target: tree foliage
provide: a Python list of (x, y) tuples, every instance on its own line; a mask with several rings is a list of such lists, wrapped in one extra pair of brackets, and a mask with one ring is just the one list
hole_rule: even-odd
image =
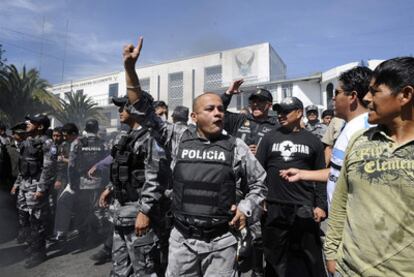
[(61, 109), (53, 114), (57, 120), (63, 124), (71, 122), (77, 124), (80, 128), (84, 128), (87, 119), (94, 118), (100, 121), (105, 120), (105, 118), (102, 114), (102, 108), (97, 107), (97, 104), (89, 97), (81, 92), (74, 93), (66, 93), (67, 100), (60, 99)]
[(14, 65), (6, 65), (4, 68), (0, 69), (0, 118), (10, 125), (13, 125), (24, 120), (25, 115), (29, 114), (44, 113), (50, 113), (55, 110), (60, 110), (61, 108), (58, 98), (46, 90), (49, 86), (48, 82), (40, 77), (38, 71), (34, 68), (27, 71), (25, 65), (20, 73)]

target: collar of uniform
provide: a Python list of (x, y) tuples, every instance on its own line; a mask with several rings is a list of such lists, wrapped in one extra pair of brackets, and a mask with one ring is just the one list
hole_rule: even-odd
[(97, 135), (97, 134), (86, 132), (85, 132), (84, 136), (87, 137), (96, 137)]
[(261, 120), (255, 119), (251, 113), (249, 113), (246, 115), (246, 119), (260, 123), (269, 123), (275, 125), (278, 121), (276, 117), (272, 116), (267, 116), (265, 119)]
[(138, 127), (132, 128), (132, 130), (137, 131), (142, 129), (142, 127), (140, 124)]
[[(197, 128), (189, 128), (188, 131), (192, 134), (193, 138), (198, 139), (204, 142), (210, 142), (212, 141), (208, 139), (200, 136), (197, 131)], [(214, 141), (220, 140), (220, 139), (228, 136), (229, 135), (225, 133), (224, 128), (223, 130), (219, 136), (218, 135), (217, 139), (213, 140)]]

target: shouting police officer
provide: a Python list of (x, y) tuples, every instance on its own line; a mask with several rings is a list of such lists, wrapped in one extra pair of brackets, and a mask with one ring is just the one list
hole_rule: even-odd
[[(140, 38), (138, 46), (129, 45), (124, 48), (124, 65), (126, 72), (127, 89), (129, 102), (133, 108), (145, 114), (145, 123), (154, 126), (160, 133), (160, 138), (171, 151), (172, 155), (173, 185), (173, 204), (174, 226), (170, 236), (167, 276), (234, 276), (235, 272), (236, 250), (237, 241), (232, 231), (244, 228), (246, 223), (246, 217), (250, 216), (263, 200), (266, 192), (266, 188), (263, 183), (266, 175), (263, 169), (243, 141), (223, 133), (224, 106), (221, 99), (216, 93), (205, 93), (197, 97), (193, 103), (193, 111), (191, 116), (197, 127), (193, 130), (183, 128), (178, 130), (175, 125), (162, 123), (155, 115), (151, 104), (152, 97), (140, 89), (138, 77), (135, 70), (135, 64), (139, 56), (143, 39)], [(248, 188), (244, 199), (236, 207), (236, 186), (242, 179)]]

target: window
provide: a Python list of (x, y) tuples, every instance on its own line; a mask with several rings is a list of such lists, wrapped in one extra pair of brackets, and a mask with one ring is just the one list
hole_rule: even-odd
[(78, 89), (80, 90), (76, 90), (76, 94), (84, 95), (83, 94), (84, 90), (82, 89)]
[(283, 84), (282, 87), (282, 99), (287, 97), (291, 97), (292, 95), (293, 85), (290, 83), (286, 83), (288, 84)]
[(70, 90), (69, 92), (65, 92), (64, 95), (64, 100), (67, 101), (69, 100), (69, 95), (71, 94)]
[(204, 70), (204, 90), (207, 91), (213, 91), (218, 89), (221, 88), (222, 84), (222, 67), (223, 66), (219, 65), (218, 66), (206, 67)]
[(182, 105), (183, 101), (183, 72), (177, 72), (179, 73), (175, 73), (169, 74), (168, 85), (168, 102), (169, 108), (170, 110), (174, 110), (175, 106)]
[(115, 84), (109, 84), (108, 92), (108, 96), (109, 98), (118, 97), (118, 83), (113, 83)]
[(326, 85), (326, 90), (327, 104), (329, 107), (332, 103), (332, 101), (334, 94), (334, 87), (332, 83), (328, 83), (327, 87)]
[(143, 78), (138, 81), (140, 81), (140, 85), (142, 90), (147, 92), (150, 93), (150, 78)]
[(108, 91), (108, 104), (112, 104), (112, 98), (118, 97), (118, 83), (113, 83), (115, 84), (109, 84)]

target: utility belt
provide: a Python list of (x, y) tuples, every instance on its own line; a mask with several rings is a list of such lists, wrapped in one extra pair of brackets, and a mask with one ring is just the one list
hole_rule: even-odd
[(141, 189), (137, 189), (132, 187), (131, 185), (118, 183), (119, 184), (114, 185), (114, 197), (123, 205), (127, 202), (134, 202), (138, 200), (140, 196), (141, 192)]
[(227, 222), (217, 225), (209, 227), (200, 227), (194, 226), (182, 221), (175, 218), (174, 222), (174, 226), (186, 239), (191, 238), (201, 240), (208, 242), (228, 232), (229, 230), (229, 226)]

